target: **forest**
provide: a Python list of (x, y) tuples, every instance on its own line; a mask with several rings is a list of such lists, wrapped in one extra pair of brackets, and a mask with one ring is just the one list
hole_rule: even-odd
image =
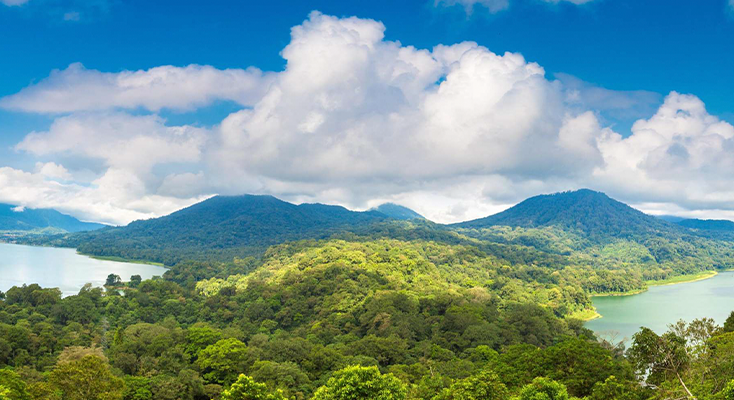
[(192, 399), (575, 399), (668, 399), (673, 398), (734, 399), (734, 316), (721, 328), (708, 319), (679, 324), (662, 336), (642, 327), (629, 346), (597, 339), (573, 314), (590, 306), (588, 293), (581, 287), (584, 270), (554, 271), (532, 266), (514, 267), (471, 246), (391, 239), (350, 241), (334, 240), (291, 242), (268, 249), (261, 264), (248, 273), (204, 280), (192, 287), (167, 279), (140, 280), (111, 276), (104, 289), (87, 286), (76, 295), (62, 298), (59, 291), (31, 285), (12, 288), (0, 296), (0, 396), (4, 399)]
[(597, 337), (582, 324), (594, 313), (591, 295), (632, 293), (647, 289), (648, 282), (705, 271), (722, 270), (734, 266), (734, 250), (725, 235), (676, 225), (641, 213), (598, 192), (581, 191), (534, 198), (495, 216), (456, 225), (438, 225), (403, 209), (387, 209), (393, 217), (377, 210), (361, 213), (324, 205), (294, 205), (264, 196), (216, 197), (167, 217), (87, 233), (26, 237), (24, 243), (75, 247), (91, 255), (166, 263), (169, 269), (161, 279), (110, 276), (104, 288), (85, 287), (76, 295), (63, 298), (58, 289), (27, 285), (0, 293), (0, 400), (87, 400), (404, 399), (461, 400), (478, 399), (539, 400), (734, 399), (734, 316), (721, 328), (708, 319), (675, 323), (663, 336), (643, 327), (628, 341), (612, 342)]

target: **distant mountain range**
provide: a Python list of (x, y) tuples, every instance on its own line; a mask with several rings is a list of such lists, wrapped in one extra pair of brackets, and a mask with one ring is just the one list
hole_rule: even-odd
[(707, 221), (672, 223), (646, 214), (599, 192), (580, 190), (532, 197), (503, 212), (480, 219), (452, 225), (435, 224), (402, 205), (387, 204), (365, 212), (351, 211), (343, 207), (318, 204), (295, 205), (270, 196), (217, 196), (164, 217), (134, 222), (124, 227), (110, 227), (93, 231), (29, 239), (29, 243), (73, 247), (86, 254), (177, 265), (187, 262), (211, 262), (204, 273), (198, 266), (186, 279), (199, 280), (222, 272), (218, 263), (261, 257), (271, 246), (302, 240), (340, 239), (358, 241), (386, 238), (408, 241), (419, 240), (472, 247), (506, 265), (533, 265), (539, 267), (560, 269), (570, 266), (606, 270), (622, 270), (630, 276), (616, 280), (605, 276), (603, 282), (626, 282), (624, 287), (591, 287), (592, 292), (634, 290), (644, 286), (644, 281), (679, 274), (734, 266), (734, 234), (711, 229), (730, 229), (727, 223)]
[(91, 231), (105, 227), (105, 225), (94, 223), (83, 222), (75, 218), (51, 209), (35, 209), (27, 208), (5, 204), (0, 204), (0, 231), (14, 231), (29, 232), (33, 231), (50, 233)]
[(678, 222), (677, 223), (682, 226), (692, 229), (702, 230), (719, 231), (734, 231), (734, 222), (727, 220), (712, 220), (690, 219), (685, 219)]

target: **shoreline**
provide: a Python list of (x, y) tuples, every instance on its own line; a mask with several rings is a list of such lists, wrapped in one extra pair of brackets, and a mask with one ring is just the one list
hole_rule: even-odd
[[(646, 281), (647, 288), (634, 291), (621, 293), (621, 292), (606, 293), (600, 294), (593, 294), (589, 297), (617, 297), (637, 295), (646, 292), (650, 287), (661, 286), (667, 286), (701, 281), (712, 278), (718, 275), (720, 271), (714, 271), (704, 271), (699, 273), (687, 275), (681, 275), (661, 281)], [(591, 316), (584, 318), (579, 318), (585, 323), (597, 319), (603, 318), (603, 316), (597, 312), (596, 307), (593, 307), (593, 313)], [(723, 270), (720, 272), (734, 271), (731, 269)], [(579, 315), (584, 315), (584, 312), (580, 312)]]
[[(647, 287), (656, 286), (666, 286), (684, 283), (690, 283), (712, 278), (718, 275), (720, 272), (713, 270), (715, 271), (706, 271), (694, 274), (688, 275), (681, 275), (671, 278), (659, 281), (646, 281)], [(689, 280), (684, 278), (689, 277)]]
[(77, 254), (94, 259), (102, 261), (108, 261), (113, 262), (135, 264), (148, 265), (160, 267), (170, 269), (162, 263), (154, 262), (150, 261), (126, 259), (121, 257), (111, 256), (98, 256), (82, 253), (77, 250)]

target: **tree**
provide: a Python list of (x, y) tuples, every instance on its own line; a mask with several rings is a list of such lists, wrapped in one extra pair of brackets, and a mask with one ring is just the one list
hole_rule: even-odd
[(235, 381), (240, 373), (243, 372), (247, 357), (247, 346), (239, 340), (232, 338), (220, 340), (200, 351), (198, 356), (197, 363), (204, 372), (204, 378), (209, 382), (217, 383), (227, 385)]
[(730, 381), (729, 381), (725, 387), (721, 392), (721, 398), (724, 400), (734, 400), (734, 380)]
[(142, 281), (142, 279), (140, 275), (132, 275), (130, 278), (129, 286), (133, 288), (137, 288), (140, 284)]
[(518, 398), (520, 400), (568, 400), (569, 398), (566, 387), (562, 384), (548, 378), (539, 377), (534, 379), (531, 383), (523, 387)]
[(109, 274), (106, 280), (105, 286), (116, 287), (114, 286), (119, 286), (122, 282), (121, 278), (119, 275), (113, 274)]
[(437, 396), (434, 400), (505, 400), (508, 396), (508, 392), (507, 388), (500, 380), (495, 372), (488, 370), (484, 370), (465, 379), (455, 382), (450, 388), (445, 390), (441, 395)]
[(58, 364), (54, 370), (50, 373), (49, 380), (51, 384), (61, 391), (65, 400), (117, 400), (122, 399), (124, 384), (123, 380), (113, 375), (108, 364), (98, 356), (88, 355), (79, 360)]
[(256, 382), (250, 377), (241, 373), (236, 382), (231, 385), (231, 387), (223, 392), (220, 400), (286, 400), (281, 391), (277, 391), (270, 394), (266, 384)]
[(0, 369), (0, 400), (30, 400), (31, 398), (26, 388), (26, 385), (18, 374), (9, 369)]
[(687, 351), (685, 339), (679, 336), (674, 332), (668, 332), (660, 336), (648, 328), (643, 327), (639, 332), (633, 335), (633, 343), (628, 352), (628, 357), (635, 367), (639, 376), (648, 375), (647, 381), (654, 384), (659, 384), (665, 381), (670, 374), (676, 379), (689, 397), (694, 397), (683, 380), (683, 374), (690, 364), (690, 357)]
[(398, 379), (391, 374), (382, 375), (376, 367), (372, 367), (350, 366), (336, 372), (333, 375), (328, 381), (326, 385), (318, 389), (314, 395), (313, 400), (401, 400), (406, 398), (407, 390), (404, 384)]
[(734, 311), (732, 311), (726, 320), (723, 326), (723, 331), (728, 333), (729, 332), (734, 332)]
[(594, 387), (591, 394), (587, 399), (590, 400), (607, 400), (611, 399), (618, 400), (636, 400), (648, 397), (642, 397), (640, 393), (642, 390), (637, 382), (620, 382), (615, 376), (611, 376), (603, 382), (598, 382)]

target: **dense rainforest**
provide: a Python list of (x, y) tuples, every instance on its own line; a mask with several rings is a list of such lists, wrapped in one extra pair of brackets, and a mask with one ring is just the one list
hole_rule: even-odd
[(401, 208), (389, 207), (361, 213), (324, 205), (294, 205), (263, 196), (216, 197), (167, 217), (92, 232), (28, 238), (28, 243), (74, 246), (93, 255), (165, 262), (170, 268), (164, 277), (148, 280), (110, 275), (105, 288), (84, 287), (77, 295), (62, 298), (59, 290), (30, 284), (0, 293), (0, 400), (293, 399), (504, 399), (535, 400), (588, 399), (734, 399), (734, 316), (722, 328), (707, 319), (675, 324), (663, 336), (644, 328), (624, 344), (599, 339), (582, 324), (593, 312), (591, 294), (626, 292), (645, 289), (647, 281), (706, 270), (726, 269), (733, 265), (734, 251), (726, 237), (670, 223), (646, 215), (596, 192), (581, 191), (533, 198), (497, 216), (453, 226), (437, 225)]

